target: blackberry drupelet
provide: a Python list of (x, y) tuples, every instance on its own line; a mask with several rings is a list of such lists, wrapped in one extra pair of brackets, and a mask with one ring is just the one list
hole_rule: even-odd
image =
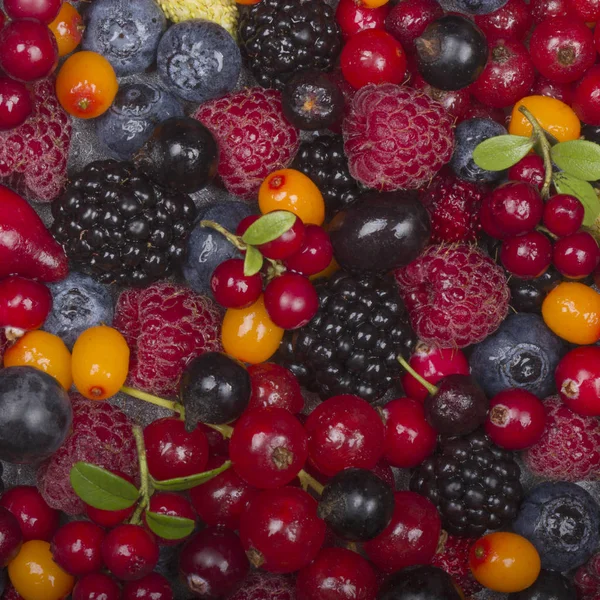
[(343, 271), (338, 271), (327, 280), (317, 281), (315, 286), (319, 295), (320, 310), (308, 325), (287, 335), (282, 343), (278, 356), (279, 361), (294, 373), (304, 387), (318, 393), (322, 399), (341, 394), (355, 394), (370, 402), (380, 400), (390, 390), (398, 394), (400, 370), (396, 358), (400, 353), (408, 359), (416, 343), (416, 336), (410, 326), (407, 313), (392, 279), (372, 275), (355, 277)]
[(281, 90), (289, 78), (296, 72), (311, 69), (326, 71), (332, 70), (341, 48), (341, 33), (335, 19), (334, 9), (321, 0), (262, 0), (257, 4), (241, 10), (238, 28), (238, 38), (243, 57), (259, 84), (265, 87), (273, 87)]
[(427, 459), (411, 475), (410, 489), (426, 497), (436, 505), (442, 518), (442, 526), (452, 535), (468, 537), (478, 537), (488, 530), (497, 530), (510, 524), (516, 518), (522, 496), (522, 488), (520, 482), (520, 469), (512, 454), (494, 445), (481, 429), (467, 436), (442, 439), (434, 456)]
[(55, 237), (63, 246), (74, 268), (90, 275), (100, 282), (143, 286), (170, 275), (185, 259), (188, 237), (193, 227), (196, 214), (195, 205), (189, 196), (166, 191), (153, 183), (131, 163), (112, 160), (103, 160), (90, 163), (73, 179), (61, 197), (53, 203), (52, 210), (54, 221), (52, 228)]
[(347, 159), (344, 152), (342, 136), (321, 135), (310, 141), (303, 142), (292, 164), (292, 168), (299, 170), (309, 177), (317, 186), (322, 193), (326, 206), (328, 217), (330, 217), (353, 202), (360, 196), (361, 192), (358, 182), (350, 175)]

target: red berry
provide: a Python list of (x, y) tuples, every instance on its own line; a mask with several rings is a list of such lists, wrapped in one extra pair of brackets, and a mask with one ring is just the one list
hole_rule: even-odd
[(363, 30), (368, 29), (376, 29), (383, 30), (385, 27), (385, 21), (390, 11), (390, 6), (388, 3), (376, 8), (370, 8), (366, 7), (358, 0), (340, 0), (336, 10), (336, 19), (345, 40)]
[(565, 194), (558, 194), (551, 197), (545, 204), (543, 218), (543, 225), (554, 234), (560, 237), (568, 236), (577, 232), (583, 224), (585, 210), (580, 200), (573, 196)]
[(55, 19), (59, 12), (62, 5), (62, 0), (4, 0), (4, 10), (10, 19), (13, 20), (29, 18), (34, 19), (46, 24), (50, 23)]
[(557, 367), (555, 373), (556, 386), (561, 398), (572, 411), (585, 416), (600, 416), (600, 348), (593, 346), (574, 348), (562, 358)]
[[(188, 519), (195, 522), (197, 517), (188, 499), (182, 495), (170, 492), (158, 492), (153, 494), (150, 500), (149, 507), (150, 511), (157, 514)], [(164, 546), (172, 546), (177, 545), (187, 538), (180, 538), (173, 540), (165, 539), (155, 535), (157, 543)], [(147, 527), (146, 517), (144, 516), (143, 520)]]
[(20, 81), (28, 82), (45, 78), (53, 72), (58, 63), (58, 50), (55, 37), (45, 24), (29, 19), (11, 21), (0, 32), (0, 66), (8, 76)]
[(506, 236), (500, 227), (493, 214), (491, 200), (492, 199), (491, 194), (485, 197), (481, 205), (479, 216), (482, 229), (488, 235), (497, 239), (504, 239)]
[(417, 72), (412, 76), (411, 84), (413, 88), (425, 92), (429, 97), (438, 102), (454, 117), (458, 119), (462, 119), (471, 105), (471, 99), (470, 88), (463, 88), (459, 90), (448, 91), (439, 89), (432, 86)]
[[(90, 520), (100, 526), (106, 528), (111, 528), (123, 522), (131, 516), (135, 510), (135, 505), (129, 508), (115, 511), (110, 511), (96, 508), (86, 504), (85, 509), (87, 515)], [(131, 483), (134, 483), (133, 478), (121, 472), (110, 470), (115, 474), (125, 479)]]
[(105, 536), (104, 530), (96, 524), (85, 521), (72, 521), (61, 527), (55, 534), (52, 541), (51, 548), (53, 559), (63, 570), (72, 575), (79, 576), (99, 571), (103, 565), (101, 551), (101, 546)]
[(159, 549), (152, 535), (140, 526), (126, 524), (118, 526), (107, 534), (102, 544), (102, 557), (107, 568), (120, 580), (127, 581), (140, 579), (152, 572), (158, 561), (159, 555)]
[(507, 121), (505, 113), (503, 110), (486, 106), (478, 102), (474, 101), (463, 117), (462, 120), (477, 118), (488, 118), (493, 120), (503, 126), (505, 126)]
[(553, 261), (554, 265), (560, 273), (566, 277), (573, 279), (580, 279), (586, 277), (594, 272), (600, 261), (600, 250), (596, 241), (590, 233), (581, 231), (570, 235), (560, 239), (555, 242), (553, 252)]
[(500, 258), (505, 268), (511, 273), (523, 279), (530, 279), (538, 277), (545, 272), (552, 262), (552, 245), (549, 239), (544, 235), (537, 231), (532, 231), (519, 236), (509, 238), (503, 241), (500, 253)]
[(421, 36), (429, 24), (443, 15), (443, 11), (438, 3), (433, 0), (404, 0), (395, 5), (390, 12), (386, 20), (386, 30), (391, 34), (408, 50), (414, 49), (414, 41), (417, 37)]
[(72, 600), (122, 600), (120, 588), (113, 578), (101, 573), (95, 573), (86, 575), (79, 579), (72, 592)]
[(310, 280), (303, 276), (293, 273), (285, 273), (274, 278), (265, 288), (264, 297), (265, 306), (269, 316), (275, 325), (284, 329), (296, 329), (305, 325), (314, 317), (318, 310), (319, 304), (318, 295)]
[(43, 325), (52, 307), (52, 295), (50, 291), (44, 284), (26, 279), (18, 276), (12, 276), (0, 281), (0, 326), (9, 327), (24, 330), (32, 330), (37, 329)]
[(212, 274), (210, 284), (215, 300), (225, 308), (236, 308), (236, 309), (248, 307), (256, 301), (262, 292), (262, 280), (259, 273), (250, 276), (244, 275), (244, 260), (233, 258), (225, 261), (219, 264)]
[[(576, 85), (573, 98), (572, 107), (580, 120), (587, 124), (596, 126), (600, 125), (600, 65), (595, 65), (586, 72)], [(600, 43), (597, 43), (597, 47), (600, 47)]]
[(18, 521), (14, 515), (6, 508), (0, 506), (0, 568), (6, 567), (11, 560), (16, 556), (21, 547), (23, 539), (23, 535)]
[(33, 106), (30, 93), (26, 86), (21, 82), (16, 81), (7, 77), (0, 77), (0, 130), (10, 130), (19, 126), (25, 122), (31, 114), (33, 110)]
[(523, 41), (527, 35), (532, 25), (532, 19), (528, 4), (523, 0), (509, 0), (503, 7), (491, 13), (483, 15), (475, 15), (474, 21), (484, 33), (489, 43), (502, 39), (506, 40), (511, 39)]
[(600, 2), (597, 0), (570, 0), (569, 3), (575, 15), (581, 20), (589, 23), (593, 23), (600, 19)]
[(490, 402), (490, 408), (485, 426), (485, 430), (495, 444), (508, 450), (522, 450), (530, 447), (537, 443), (544, 434), (546, 423), (546, 414), (543, 404), (537, 396), (523, 389), (507, 389), (495, 395)]
[(527, 183), (541, 190), (543, 185), (545, 174), (544, 162), (542, 158), (536, 154), (531, 154), (522, 159), (508, 170), (508, 179), (511, 181), (518, 181)]
[(574, 11), (570, 0), (531, 0), (529, 5), (531, 15), (535, 24), (538, 24), (547, 19), (560, 16), (573, 15)]
[(343, 47), (340, 57), (340, 62), (343, 76), (353, 87), (357, 89), (370, 84), (391, 83), (399, 85), (404, 79), (407, 65), (406, 56), (400, 43), (389, 33), (375, 29), (369, 29), (360, 32), (350, 38)]
[(153, 572), (139, 580), (127, 582), (123, 587), (121, 600), (173, 600), (173, 592), (170, 583), (163, 575)]
[(574, 97), (573, 83), (560, 83), (552, 81), (542, 76), (538, 76), (535, 81), (531, 91), (531, 95), (541, 95), (551, 97), (559, 100), (566, 104), (571, 105)]
[(275, 363), (262, 363), (254, 365), (250, 365), (247, 370), (251, 380), (252, 391), (248, 406), (248, 410), (259, 408), (275, 407), (284, 408), (293, 414), (300, 413), (304, 407), (304, 400), (300, 386), (296, 378), (291, 371)]
[(244, 234), (250, 226), (260, 218), (260, 215), (250, 215), (243, 218), (239, 223), (236, 229), (236, 235), (240, 237), (244, 235)]
[(328, 234), (322, 227), (315, 225), (306, 225), (303, 243), (299, 251), (286, 259), (284, 263), (287, 268), (303, 275), (308, 276), (316, 274), (328, 267), (333, 256), (333, 248)]
[(296, 217), (294, 223), (290, 229), (277, 238), (269, 242), (256, 246), (264, 256), (273, 260), (283, 260), (292, 256), (302, 249), (305, 233), (305, 227), (301, 219)]
[(440, 568), (452, 577), (463, 593), (466, 598), (470, 598), (477, 594), (482, 590), (482, 586), (476, 581), (469, 567), (469, 555), (471, 547), (477, 540), (469, 538), (446, 535), (442, 532), (439, 545), (438, 550), (434, 556), (431, 564), (436, 567)]
[[(494, 189), (489, 199), (489, 204), (491, 215), (500, 231), (506, 236), (512, 236), (532, 231), (542, 219), (544, 204), (539, 192), (535, 187), (527, 183), (510, 181)], [(488, 202), (487, 198), (484, 202)]]

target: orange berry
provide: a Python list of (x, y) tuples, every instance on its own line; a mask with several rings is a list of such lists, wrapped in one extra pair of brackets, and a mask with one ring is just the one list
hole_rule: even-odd
[(257, 4), (262, 0), (236, 0), (236, 3), (242, 5), (252, 5)]
[(382, 6), (388, 3), (390, 1), (388, 0), (361, 0), (361, 4), (366, 7), (369, 8), (377, 8)]
[(295, 214), (306, 224), (322, 225), (325, 217), (325, 206), (322, 194), (312, 180), (299, 171), (292, 169), (284, 169), (272, 172), (262, 183), (259, 190), (259, 209), (264, 214), (279, 210), (286, 210)]
[(546, 297), (542, 306), (542, 315), (546, 324), (555, 334), (569, 342), (580, 345), (593, 344), (600, 340), (600, 294), (585, 284), (574, 282), (563, 282), (553, 289)]
[(71, 388), (73, 381), (71, 369), (71, 355), (68, 349), (60, 337), (43, 331), (36, 330), (28, 332), (7, 349), (4, 355), (4, 367), (19, 366), (30, 366), (47, 373), (55, 378), (67, 392)]
[(535, 547), (525, 538), (517, 534), (504, 532), (497, 532), (481, 537), (472, 547), (470, 553), (469, 566), (476, 580), (485, 587), (494, 591), (506, 593), (519, 592), (529, 587), (536, 581), (541, 569), (541, 563), (539, 555)]
[(72, 372), (75, 385), (79, 392), (85, 397), (92, 400), (104, 400), (116, 394), (124, 384), (128, 373), (130, 351), (124, 338), (116, 329), (102, 325), (87, 329), (79, 337), (75, 343), (72, 354)]
[(335, 257), (333, 257), (329, 265), (322, 271), (316, 274), (309, 277), (310, 280), (313, 280), (321, 278), (328, 278), (334, 273), (340, 269), (340, 265), (338, 263), (335, 259)]
[(67, 59), (61, 68), (56, 79), (56, 95), (62, 107), (73, 116), (85, 119), (94, 118), (104, 113), (112, 104), (118, 89), (118, 82), (113, 68), (107, 59), (97, 53), (89, 51), (81, 51), (74, 54)]
[(10, 580), (15, 589), (24, 600), (59, 600), (68, 596), (73, 589), (75, 581), (74, 577), (65, 572), (54, 562), (49, 542), (37, 540), (32, 540), (23, 544), (18, 555), (8, 564), (8, 572)]
[(574, 111), (566, 104), (554, 98), (536, 95), (523, 98), (516, 103), (513, 108), (508, 128), (508, 132), (513, 135), (530, 136), (532, 132), (531, 122), (519, 111), (519, 107), (523, 105), (528, 109), (537, 120), (542, 128), (553, 136), (560, 142), (575, 140), (580, 137), (581, 123)]
[(262, 294), (257, 301), (249, 307), (242, 309), (227, 309), (223, 320), (221, 335), (223, 348), (227, 354), (243, 362), (254, 364), (265, 362), (277, 351), (284, 334), (284, 330), (273, 323), (266, 310)]
[(80, 44), (84, 30), (83, 19), (75, 7), (71, 4), (64, 1), (57, 16), (48, 26), (54, 35), (58, 46), (59, 56), (63, 57), (71, 53)]

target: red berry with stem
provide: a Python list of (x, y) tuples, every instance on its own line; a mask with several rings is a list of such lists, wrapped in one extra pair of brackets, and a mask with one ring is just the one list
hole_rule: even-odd
[(505, 40), (510, 39), (521, 41), (525, 39), (531, 28), (532, 22), (529, 5), (523, 0), (509, 0), (504, 6), (491, 13), (483, 15), (475, 15), (474, 20), (477, 25), (484, 33), (487, 39), (490, 44), (495, 41), (501, 39)]
[(86, 575), (79, 579), (74, 588), (72, 594), (72, 600), (122, 600), (120, 587), (113, 578), (102, 573), (94, 573)]
[[(148, 510), (156, 514), (188, 519), (195, 523), (197, 516), (188, 499), (180, 494), (169, 492), (156, 492), (150, 499)], [(160, 545), (167, 546), (174, 546), (180, 544), (185, 538), (180, 538), (173, 540), (165, 539), (156, 535), (156, 540)], [(144, 514), (143, 521), (148, 529), (147, 521)]]
[(50, 291), (44, 284), (17, 276), (12, 276), (0, 281), (0, 326), (13, 328), (27, 331), (37, 329), (43, 325), (52, 307), (52, 295)]
[(562, 358), (555, 371), (555, 382), (561, 398), (566, 405), (574, 412), (586, 416), (600, 416), (600, 395), (598, 391), (600, 387), (600, 348), (595, 346), (587, 346), (573, 349)]
[(139, 580), (127, 582), (123, 587), (121, 600), (173, 600), (173, 592), (169, 581), (161, 574), (153, 572)]
[(385, 27), (385, 22), (390, 10), (390, 4), (385, 4), (376, 8), (370, 8), (366, 7), (358, 0), (340, 0), (336, 9), (336, 19), (345, 40), (365, 29), (376, 29), (383, 30)]
[[(96, 508), (86, 504), (85, 509), (87, 516), (92, 522), (105, 528), (112, 528), (128, 519), (132, 515), (135, 510), (135, 505), (129, 508), (115, 511), (110, 511)], [(133, 484), (134, 482), (133, 478), (121, 472), (111, 470), (112, 473), (119, 476)]]
[(542, 158), (536, 154), (532, 154), (523, 158), (509, 169), (507, 175), (509, 181), (516, 181), (528, 183), (541, 191), (544, 181), (545, 173), (544, 162)]
[(31, 114), (33, 110), (33, 106), (30, 92), (22, 82), (16, 81), (7, 77), (0, 77), (0, 130), (10, 130), (19, 126), (25, 122)]
[(231, 308), (238, 309), (248, 307), (256, 301), (262, 292), (262, 279), (259, 273), (250, 276), (244, 275), (244, 260), (234, 258), (225, 261), (219, 264), (212, 274), (210, 283), (214, 298), (221, 305), (226, 308)]
[(328, 233), (321, 227), (313, 224), (305, 226), (305, 233), (303, 243), (300, 249), (294, 254), (286, 259), (284, 263), (287, 268), (300, 274), (307, 276), (314, 275), (322, 271), (329, 266), (333, 257), (333, 248)]
[(411, 82), (412, 87), (416, 89), (421, 90), (426, 93), (429, 97), (438, 102), (453, 116), (458, 119), (462, 119), (471, 105), (471, 99), (470, 88), (463, 88), (459, 90), (441, 90), (432, 86), (422, 78), (418, 72), (413, 75)]
[(51, 549), (54, 561), (64, 570), (71, 575), (80, 576), (101, 570), (103, 564), (101, 548), (105, 535), (104, 530), (96, 524), (85, 521), (72, 521), (61, 527), (55, 534), (52, 540)]
[(264, 298), (265, 306), (269, 316), (276, 326), (289, 330), (296, 329), (304, 326), (315, 316), (319, 307), (318, 295), (310, 280), (301, 275), (293, 273), (284, 273), (268, 283), (264, 292)]
[(531, 0), (529, 6), (531, 15), (535, 24), (538, 24), (547, 19), (560, 16), (573, 15), (574, 12), (571, 4), (571, 0)]
[(23, 535), (18, 521), (14, 515), (6, 508), (0, 506), (0, 568), (6, 567), (11, 560), (17, 555), (21, 547), (23, 540)]
[(572, 83), (560, 83), (552, 81), (542, 76), (538, 75), (531, 90), (531, 95), (540, 95), (554, 98), (559, 100), (566, 104), (571, 105), (574, 97), (574, 89)]
[(102, 557), (107, 568), (119, 579), (123, 581), (128, 581), (140, 579), (153, 571), (159, 559), (159, 548), (153, 536), (140, 526), (127, 524), (118, 526), (107, 534), (102, 544)]
[(294, 414), (300, 413), (304, 407), (304, 400), (300, 386), (296, 378), (291, 371), (275, 363), (262, 363), (254, 365), (250, 365), (247, 370), (250, 377), (252, 391), (247, 410), (272, 407), (283, 408)]
[[(576, 85), (572, 102), (572, 107), (580, 120), (589, 125), (597, 126), (600, 125), (600, 65), (593, 65), (583, 76)], [(600, 47), (600, 42), (597, 42), (597, 47)]]
[(533, 186), (527, 183), (510, 181), (494, 189), (489, 199), (491, 215), (499, 229), (507, 236), (512, 236), (533, 231), (542, 219), (544, 204), (539, 191)]
[(309, 494), (301, 489), (287, 486), (282, 488), (265, 491), (254, 497), (248, 504), (241, 517), (240, 526), (240, 537), (250, 562), (256, 567), (275, 573), (291, 573), (308, 565), (317, 555), (325, 539), (326, 525), (317, 515), (317, 501)]
[(4, 10), (11, 20), (24, 19), (31, 18), (46, 24), (51, 23), (57, 16), (62, 5), (62, 0), (4, 0)]
[(500, 252), (500, 258), (505, 268), (511, 273), (523, 279), (532, 279), (538, 277), (543, 274), (550, 265), (552, 261), (552, 244), (548, 238), (543, 234), (537, 231), (532, 231), (519, 236), (509, 238), (503, 241)]
[(264, 256), (273, 260), (284, 260), (294, 255), (302, 248), (305, 235), (305, 227), (301, 219), (296, 217), (294, 222), (290, 229), (275, 239), (271, 241), (257, 246), (258, 249)]
[(571, 279), (580, 279), (586, 277), (594, 272), (600, 261), (600, 250), (594, 237), (589, 232), (581, 231), (562, 238), (555, 242), (553, 252), (553, 263), (557, 270), (563, 275)]
[(428, 25), (443, 15), (443, 11), (438, 3), (433, 0), (404, 0), (394, 6), (391, 10), (386, 20), (386, 30), (391, 34), (408, 50), (414, 50), (414, 40), (423, 34)]
[(584, 206), (578, 198), (567, 194), (558, 194), (549, 198), (544, 207), (543, 220), (543, 225), (552, 233), (560, 237), (565, 237), (574, 234), (579, 230), (583, 223), (585, 212)]
[(490, 402), (490, 408), (485, 425), (486, 432), (495, 444), (508, 450), (523, 450), (536, 444), (544, 434), (546, 423), (546, 413), (542, 402), (538, 397), (524, 389), (507, 389), (495, 395)]

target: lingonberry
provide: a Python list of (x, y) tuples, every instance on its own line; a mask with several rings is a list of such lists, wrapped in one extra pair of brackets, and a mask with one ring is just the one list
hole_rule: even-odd
[(479, 215), (480, 223), (483, 230), (487, 235), (497, 239), (502, 239), (506, 237), (503, 231), (499, 226), (492, 212), (491, 193), (490, 195), (485, 196), (481, 204)]
[[(188, 519), (195, 522), (197, 518), (194, 510), (188, 499), (180, 494), (169, 492), (157, 492), (150, 497), (149, 510), (153, 513), (175, 517)], [(173, 546), (177, 545), (188, 538), (166, 539), (156, 535), (156, 540), (160, 545), (167, 546)], [(147, 527), (146, 517), (144, 516), (144, 522)]]
[(495, 395), (490, 402), (490, 408), (485, 425), (486, 432), (496, 445), (509, 450), (521, 450), (531, 447), (539, 441), (544, 433), (546, 422), (546, 413), (543, 405), (538, 397), (524, 389), (507, 389)]
[(346, 468), (353, 467), (372, 469), (383, 455), (384, 441), (384, 425), (377, 411), (367, 402), (358, 396), (348, 395), (338, 395), (324, 401), (311, 412), (305, 424), (305, 428), (308, 434), (309, 461), (322, 473), (331, 476)]
[(169, 581), (161, 574), (153, 572), (139, 580), (127, 582), (123, 587), (121, 600), (173, 600), (173, 592)]
[(593, 23), (600, 19), (600, 3), (596, 0), (570, 0), (570, 5), (572, 8), (575, 15), (581, 20), (588, 23)]
[(225, 308), (244, 308), (249, 306), (255, 302), (262, 292), (262, 280), (259, 273), (249, 276), (244, 274), (244, 261), (241, 259), (234, 258), (225, 261), (219, 264), (212, 274), (210, 284), (215, 300)]
[(572, 411), (585, 416), (600, 416), (600, 395), (598, 391), (600, 387), (600, 348), (595, 346), (587, 346), (573, 349), (563, 357), (559, 363), (555, 372), (555, 380), (557, 389), (563, 401)]
[(531, 94), (545, 96), (557, 99), (568, 105), (572, 104), (574, 96), (574, 88), (572, 83), (560, 83), (552, 81), (540, 75), (538, 75), (531, 89)]
[(0, 326), (14, 328), (26, 331), (35, 330), (43, 325), (52, 307), (52, 295), (49, 289), (44, 284), (17, 276), (12, 276), (1, 280), (0, 285)]
[[(112, 528), (123, 522), (131, 516), (135, 510), (135, 506), (117, 511), (110, 511), (96, 508), (86, 504), (85, 508), (87, 516), (92, 522), (105, 528)], [(110, 471), (132, 483), (134, 483), (133, 478), (121, 472), (115, 471)]]
[(4, 492), (0, 500), (0, 505), (10, 511), (16, 518), (19, 523), (23, 536), (23, 541), (38, 540), (50, 541), (59, 526), (60, 512), (50, 507), (35, 486), (16, 486)]
[(308, 456), (307, 435), (300, 421), (286, 409), (273, 407), (247, 410), (236, 423), (230, 442), (229, 450), (233, 467), (241, 478), (254, 487), (265, 489), (279, 487), (291, 482), (302, 468)]
[(249, 570), (249, 563), (239, 537), (232, 531), (225, 529), (209, 527), (197, 533), (185, 543), (181, 551), (179, 561), (179, 574), (189, 590), (196, 596), (202, 598), (223, 598), (229, 596), (245, 578)]
[(267, 284), (264, 294), (265, 307), (273, 323), (279, 327), (289, 330), (296, 329), (305, 325), (314, 317), (318, 310), (319, 304), (317, 292), (308, 278), (295, 273), (284, 273)]
[(600, 250), (594, 237), (588, 232), (582, 231), (567, 236), (560, 239), (555, 242), (553, 252), (553, 263), (557, 270), (563, 275), (571, 279), (580, 279), (588, 276), (594, 272), (600, 261)]
[(385, 4), (376, 8), (369, 8), (364, 6), (360, 1), (354, 0), (340, 0), (336, 10), (336, 19), (345, 40), (365, 29), (376, 29), (383, 30), (385, 27), (385, 21), (390, 11), (390, 4)]
[(503, 110), (487, 106), (475, 101), (473, 101), (470, 108), (466, 112), (462, 120), (466, 120), (476, 118), (486, 118), (491, 119), (504, 127), (507, 121), (505, 113)]
[(62, 0), (5, 0), (4, 5), (4, 11), (11, 20), (24, 19), (34, 19), (43, 23), (48, 24), (52, 22), (58, 14), (62, 4)]
[(208, 461), (208, 442), (202, 429), (197, 428), (189, 434), (185, 429), (185, 423), (178, 418), (168, 417), (151, 422), (144, 430), (144, 438), (149, 472), (156, 480), (165, 480), (193, 475), (203, 471)]
[(61, 527), (55, 534), (52, 540), (51, 549), (54, 561), (69, 574), (76, 576), (80, 576), (101, 570), (103, 565), (101, 548), (105, 535), (104, 530), (96, 524), (86, 521), (72, 521)]
[(520, 236), (509, 238), (503, 241), (500, 252), (500, 258), (505, 268), (513, 274), (523, 279), (528, 279), (539, 277), (550, 266), (552, 259), (552, 245), (549, 239), (543, 234), (537, 231), (531, 231)]
[(302, 247), (305, 234), (305, 227), (301, 219), (297, 216), (291, 228), (277, 238), (269, 242), (259, 245), (258, 248), (264, 256), (273, 260), (284, 260), (297, 253)]
[(583, 205), (579, 199), (573, 196), (566, 194), (556, 194), (547, 201), (544, 208), (543, 219), (543, 225), (552, 233), (560, 237), (568, 236), (577, 232), (582, 225), (585, 212)]
[(305, 233), (302, 245), (298, 252), (287, 258), (284, 262), (285, 266), (291, 270), (306, 276), (314, 275), (321, 272), (330, 264), (333, 257), (333, 248), (328, 234), (322, 227), (315, 225), (307, 225), (305, 228)]
[(158, 561), (159, 555), (159, 548), (153, 536), (140, 526), (127, 524), (116, 527), (107, 534), (102, 544), (102, 557), (107, 568), (120, 580), (127, 581), (140, 579), (152, 572)]
[(419, 73), (415, 73), (412, 77), (411, 83), (413, 88), (421, 90), (426, 93), (429, 97), (438, 102), (453, 116), (457, 119), (462, 119), (471, 105), (471, 99), (470, 88), (465, 88), (458, 90), (441, 90), (433, 86), (427, 82), (423, 78)]
[(304, 407), (304, 400), (300, 386), (295, 376), (287, 369), (275, 363), (263, 363), (256, 365), (250, 365), (247, 370), (251, 380), (252, 391), (248, 406), (248, 410), (259, 408), (276, 407), (285, 409), (294, 414), (300, 413)]
[(474, 18), (475, 22), (485, 34), (487, 39), (490, 44), (497, 40), (502, 39), (506, 40), (510, 39), (523, 41), (529, 32), (532, 22), (529, 6), (524, 0), (509, 0), (504, 6), (488, 14), (482, 15), (476, 15)]
[[(586, 72), (576, 85), (572, 102), (573, 109), (580, 120), (589, 125), (600, 125), (600, 65), (595, 65)], [(600, 47), (600, 42), (598, 42), (596, 47)]]
[(0, 130), (8, 130), (13, 129), (23, 124), (32, 113), (33, 107), (30, 92), (24, 84), (7, 77), (0, 77)]
[(241, 516), (239, 534), (248, 557), (253, 565), (273, 573), (290, 573), (305, 567), (316, 557), (325, 539), (326, 525), (317, 515), (317, 501), (308, 493), (298, 488), (290, 486), (262, 492), (256, 496), (249, 502)]
[(6, 567), (11, 560), (17, 555), (23, 541), (23, 535), (18, 521), (14, 515), (6, 508), (0, 506), (0, 568)]
[(574, 15), (570, 0), (532, 0), (529, 4), (530, 12), (534, 22), (536, 25), (547, 19), (560, 16)]
[(545, 172), (543, 159), (538, 154), (532, 154), (523, 158), (509, 169), (507, 175), (509, 180), (523, 182), (527, 183), (541, 190), (543, 186)]
[(395, 5), (391, 10), (386, 20), (386, 30), (396, 38), (406, 50), (414, 50), (414, 40), (423, 34), (428, 25), (443, 15), (443, 11), (438, 3), (433, 0), (404, 0)]
[(514, 182), (510, 181), (494, 189), (489, 200), (492, 217), (505, 236), (513, 236), (532, 231), (542, 219), (544, 204), (539, 192), (534, 186), (524, 182)]
[(73, 590), (72, 596), (72, 600), (122, 600), (120, 587), (112, 577), (102, 573), (92, 573), (84, 576), (78, 580)]

